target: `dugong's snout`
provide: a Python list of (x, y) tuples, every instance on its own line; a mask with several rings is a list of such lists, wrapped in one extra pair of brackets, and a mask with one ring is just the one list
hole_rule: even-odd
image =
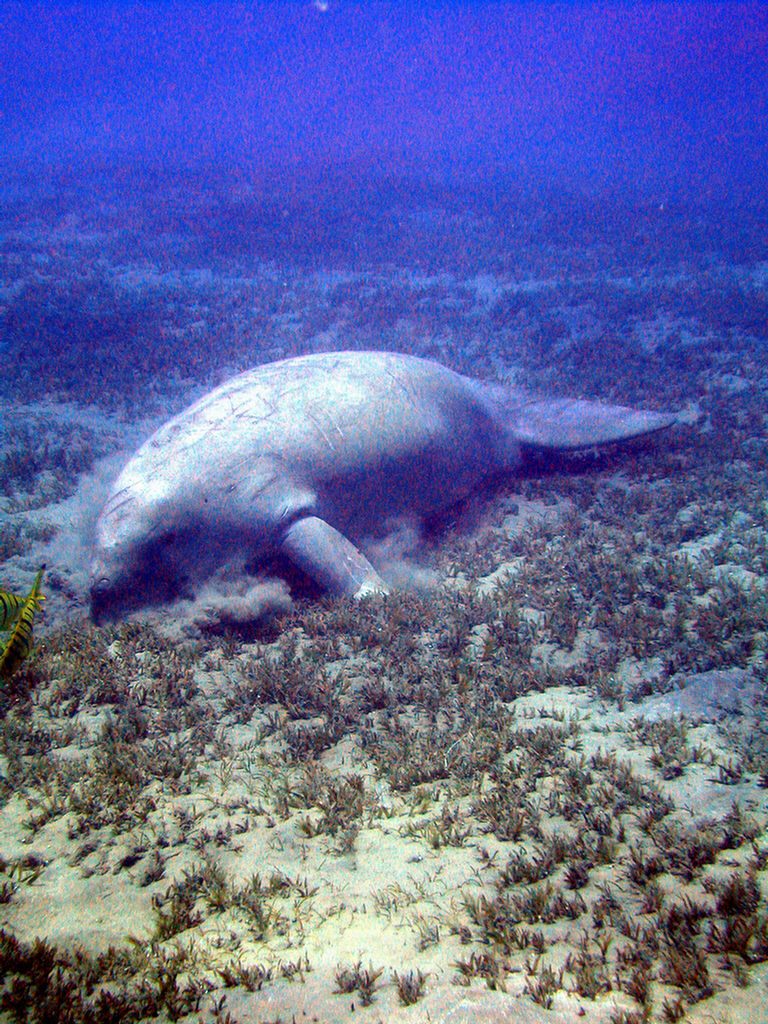
[(140, 579), (136, 574), (133, 559), (129, 558), (124, 551), (115, 552), (102, 547), (96, 553), (91, 565), (89, 591), (91, 620), (98, 625), (118, 618), (130, 607)]
[(114, 590), (108, 578), (102, 576), (93, 580), (90, 589), (90, 612), (93, 622), (98, 625), (109, 619), (110, 615), (110, 609), (114, 601)]
[(129, 578), (125, 573), (113, 578), (100, 574), (94, 574), (90, 588), (90, 613), (92, 621), (98, 625), (116, 620), (150, 602), (153, 596), (142, 577)]
[(90, 613), (92, 621), (97, 624), (118, 620), (128, 614), (150, 605), (167, 603), (184, 593), (188, 575), (172, 557), (163, 562), (154, 546), (143, 550), (119, 551), (119, 557), (112, 552), (99, 553), (92, 566), (90, 589)]

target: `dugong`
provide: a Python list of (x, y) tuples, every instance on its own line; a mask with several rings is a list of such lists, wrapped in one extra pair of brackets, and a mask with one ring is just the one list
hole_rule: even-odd
[(230, 379), (162, 426), (131, 456), (114, 485), (97, 522), (90, 603), (94, 619), (113, 618), (143, 604), (168, 601), (236, 556), (256, 561), (282, 554), (328, 592), (358, 597), (387, 587), (356, 544), (396, 517), (420, 517), (443, 510), (471, 493), (485, 476), (517, 467), (524, 447), (570, 449), (616, 441), (661, 430), (674, 422), (676, 416), (570, 399), (539, 399), (513, 387), (482, 383), (426, 359), (396, 353), (344, 351), (303, 356), (262, 365)]

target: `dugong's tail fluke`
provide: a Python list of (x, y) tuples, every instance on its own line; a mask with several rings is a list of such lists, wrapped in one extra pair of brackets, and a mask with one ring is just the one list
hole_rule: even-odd
[(614, 442), (654, 433), (672, 426), (678, 420), (676, 415), (565, 398), (533, 400), (521, 404), (509, 420), (510, 427), (515, 438), (523, 445), (560, 450), (573, 449)]

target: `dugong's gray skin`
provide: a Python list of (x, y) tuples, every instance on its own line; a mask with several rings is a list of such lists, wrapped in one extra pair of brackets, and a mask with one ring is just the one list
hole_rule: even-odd
[(673, 423), (674, 416), (566, 399), (539, 401), (513, 388), (482, 384), (428, 360), (397, 354), (373, 352), (340, 352), (305, 356), (260, 366), (229, 380), (161, 427), (130, 459), (117, 480), (98, 521), (91, 593), (93, 617), (113, 616), (146, 602), (172, 599), (188, 582), (203, 579), (235, 555), (257, 560), (281, 553), (330, 592), (358, 596), (387, 587), (354, 543), (398, 515), (423, 516), (444, 509), (470, 493), (486, 475), (517, 466), (523, 445), (562, 449), (589, 446), (655, 432)]

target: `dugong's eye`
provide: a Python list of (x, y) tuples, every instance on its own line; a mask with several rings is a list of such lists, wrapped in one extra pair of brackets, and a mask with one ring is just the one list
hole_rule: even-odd
[(159, 537), (157, 543), (159, 548), (167, 548), (172, 546), (177, 540), (177, 531), (171, 530)]

